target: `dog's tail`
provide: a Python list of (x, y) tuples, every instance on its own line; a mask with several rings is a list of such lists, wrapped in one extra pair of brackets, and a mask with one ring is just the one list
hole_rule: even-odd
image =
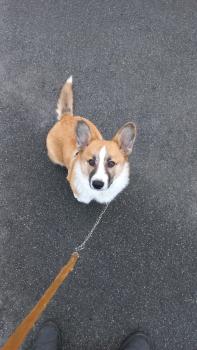
[(72, 76), (70, 76), (62, 88), (60, 93), (57, 105), (57, 110), (56, 108), (57, 116), (58, 120), (60, 120), (63, 115), (73, 115), (73, 81)]

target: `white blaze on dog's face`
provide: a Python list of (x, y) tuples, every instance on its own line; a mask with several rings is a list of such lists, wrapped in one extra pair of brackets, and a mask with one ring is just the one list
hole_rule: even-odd
[(94, 166), (94, 170), (92, 170), (89, 176), (89, 179), (90, 185), (92, 189), (101, 190), (106, 190), (109, 186), (109, 176), (107, 172), (106, 165), (106, 161), (107, 151), (106, 146), (102, 146), (104, 147), (100, 148), (99, 153), (95, 155), (89, 161), (90, 166), (91, 164), (95, 164)]
[(80, 152), (79, 157), (80, 165), (83, 175), (88, 178), (90, 188), (96, 191), (107, 191), (117, 178), (121, 177), (125, 167), (125, 164), (128, 163), (128, 157), (132, 150), (136, 134), (136, 126), (132, 123), (127, 123), (119, 130), (111, 141), (101, 140), (92, 140), (90, 130), (85, 122), (79, 122), (76, 129), (78, 143)]

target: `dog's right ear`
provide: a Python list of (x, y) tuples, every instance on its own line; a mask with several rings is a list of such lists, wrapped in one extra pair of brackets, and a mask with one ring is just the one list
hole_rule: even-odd
[(86, 122), (85, 122), (82, 120), (77, 122), (76, 131), (77, 138), (77, 142), (79, 149), (84, 149), (90, 142), (91, 138), (91, 134), (90, 129)]

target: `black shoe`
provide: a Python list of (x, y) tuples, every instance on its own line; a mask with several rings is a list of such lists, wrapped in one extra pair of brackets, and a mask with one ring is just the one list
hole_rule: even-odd
[(61, 336), (60, 331), (56, 325), (56, 324), (51, 321), (46, 321), (42, 326), (38, 333), (37, 338), (34, 344), (33, 349), (34, 350), (60, 350), (61, 348)]
[(141, 332), (137, 332), (132, 334), (131, 334), (124, 340), (119, 349), (120, 350), (151, 350), (149, 342), (147, 336)]

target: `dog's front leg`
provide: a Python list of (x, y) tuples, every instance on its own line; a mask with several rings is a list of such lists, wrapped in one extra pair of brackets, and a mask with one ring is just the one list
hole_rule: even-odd
[(80, 202), (85, 204), (89, 204), (91, 202), (92, 198), (90, 198), (90, 197), (77, 194), (74, 192), (73, 193), (74, 197)]

